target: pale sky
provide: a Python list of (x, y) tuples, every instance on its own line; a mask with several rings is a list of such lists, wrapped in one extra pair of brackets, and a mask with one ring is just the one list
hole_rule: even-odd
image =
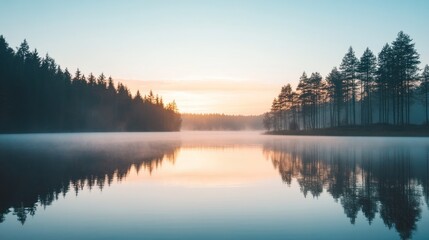
[(78, 67), (86, 74), (92, 72), (97, 75), (102, 72), (129, 85), (134, 93), (137, 89), (146, 94), (151, 89), (168, 101), (175, 99), (181, 112), (213, 112), (233, 114), (259, 114), (269, 110), (272, 100), (284, 84), (290, 83), (295, 86), (303, 71), (309, 73), (317, 71), (324, 76), (335, 66), (339, 65), (349, 46), (353, 46), (359, 58), (365, 48), (369, 47), (377, 54), (386, 42), (392, 42), (401, 29), (414, 39), (423, 64), (429, 64), (429, 0), (354, 1), (350, 0), (334, 1), (206, 0), (191, 1), (183, 0), (120, 1), (77, 0), (73, 1), (47, 0), (30, 1), (0, 0), (0, 32), (13, 48), (27, 38), (31, 48), (37, 48), (40, 54), (49, 53), (63, 68), (67, 67), (73, 73)]

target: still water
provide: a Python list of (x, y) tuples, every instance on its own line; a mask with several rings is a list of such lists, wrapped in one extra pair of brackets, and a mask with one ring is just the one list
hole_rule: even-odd
[(429, 138), (265, 136), (255, 132), (182, 132), (178, 133), (117, 133), (0, 135), (0, 239), (265, 239), (429, 239)]

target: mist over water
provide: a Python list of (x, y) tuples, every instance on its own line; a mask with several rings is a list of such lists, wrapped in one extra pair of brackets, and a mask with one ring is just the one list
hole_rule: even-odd
[(426, 138), (344, 137), (269, 136), (256, 132), (235, 132), (124, 133), (46, 134), (30, 134), (0, 135), (0, 239), (103, 239), (107, 238), (156, 239), (285, 239), (345, 239), (394, 239), (403, 238), (424, 239), (429, 233), (429, 143)]

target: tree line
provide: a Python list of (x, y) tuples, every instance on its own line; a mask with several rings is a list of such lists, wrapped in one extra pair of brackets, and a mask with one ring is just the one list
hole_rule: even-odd
[(429, 65), (425, 66), (421, 73), (419, 68), (420, 60), (413, 41), (410, 36), (401, 31), (391, 44), (386, 43), (377, 56), (367, 47), (361, 57), (357, 58), (352, 47), (346, 53), (339, 67), (334, 67), (324, 80), (320, 73), (314, 72), (309, 76), (304, 72), (300, 78), (299, 83), (294, 92), (290, 84), (283, 86), (278, 96), (273, 100), (270, 112), (264, 113), (263, 126), (268, 130), (292, 130), (326, 128), (330, 127), (384, 124), (404, 126), (417, 122), (412, 120), (422, 109), (424, 113), (424, 120), (418, 123), (429, 124)]
[(40, 57), (36, 49), (31, 51), (26, 40), (14, 51), (8, 44), (3, 36), (0, 36), (0, 132), (66, 132), (89, 131), (179, 131), (181, 124), (181, 117), (174, 101), (165, 105), (161, 96), (154, 95), (151, 90), (148, 95), (142, 96), (139, 91), (133, 96), (125, 85), (120, 83), (116, 85), (111, 77), (107, 77), (102, 73), (97, 77), (91, 73), (86, 77), (78, 68), (73, 77), (67, 69), (63, 70), (47, 53), (45, 57)]
[(216, 131), (221, 130), (226, 131), (253, 130), (263, 130), (262, 121), (262, 115), (249, 116), (237, 115), (213, 114), (182, 114), (182, 130), (196, 130), (198, 131), (203, 130)]

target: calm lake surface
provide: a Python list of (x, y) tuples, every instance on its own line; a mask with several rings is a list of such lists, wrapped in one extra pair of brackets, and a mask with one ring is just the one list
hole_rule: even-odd
[(0, 135), (0, 239), (265, 239), (429, 239), (429, 138), (265, 136), (255, 132), (182, 132), (178, 133), (113, 133)]

